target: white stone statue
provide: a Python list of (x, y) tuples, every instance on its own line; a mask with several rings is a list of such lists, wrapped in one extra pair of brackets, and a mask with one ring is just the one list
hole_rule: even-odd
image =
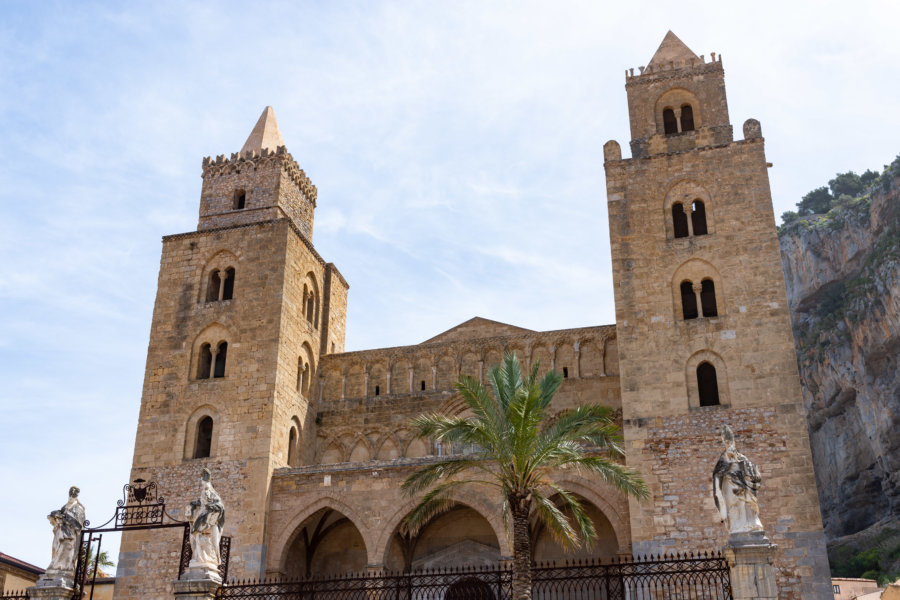
[(736, 451), (733, 431), (726, 424), (722, 431), (722, 439), (725, 445), (725, 450), (718, 459), (713, 472), (713, 490), (715, 502), (721, 517), (731, 535), (757, 533), (764, 536), (763, 526), (759, 518), (759, 509), (757, 493), (761, 483), (760, 470), (747, 457)]
[(48, 519), (52, 525), (54, 534), (51, 562), (42, 579), (52, 579), (60, 577), (69, 580), (73, 579), (76, 562), (76, 549), (85, 521), (85, 509), (78, 499), (80, 489), (73, 485), (69, 491), (69, 499), (63, 507), (50, 513)]
[(189, 569), (200, 569), (217, 574), (221, 560), (219, 547), (225, 518), (225, 509), (221, 499), (210, 483), (210, 473), (208, 469), (203, 469), (201, 476), (200, 489), (200, 497), (192, 502), (187, 510), (188, 518), (190, 522), (190, 540), (192, 552), (192, 557), (189, 565)]

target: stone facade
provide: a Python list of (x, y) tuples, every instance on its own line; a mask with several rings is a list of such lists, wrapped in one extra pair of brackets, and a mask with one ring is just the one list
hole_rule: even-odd
[[(719, 447), (718, 432), (729, 423), (746, 454), (762, 469), (763, 486), (760, 492), (761, 520), (778, 548), (775, 564), (782, 598), (828, 598), (828, 565), (798, 374), (760, 126), (754, 119), (744, 123), (744, 140), (733, 141), (728, 116), (721, 55), (710, 63), (695, 55), (670, 33), (660, 50), (669, 52), (663, 60), (658, 55), (640, 75), (626, 74), (632, 128), (632, 158), (623, 160), (616, 141), (604, 146), (624, 426), (629, 464), (642, 472), (654, 494), (653, 502), (630, 501), (632, 544), (637, 552), (688, 550), (705, 542), (719, 548), (727, 541), (724, 528), (718, 527), (709, 474)], [(692, 123), (685, 129), (684, 114), (693, 113)]]
[[(488, 367), (512, 350), (524, 364), (559, 370), (564, 378), (551, 410), (555, 412), (586, 402), (605, 403), (620, 412), (629, 464), (642, 472), (653, 494), (647, 502), (628, 501), (603, 483), (565, 471), (555, 477), (584, 501), (600, 535), (594, 547), (566, 555), (544, 530), (534, 530), (536, 561), (721, 548), (727, 536), (713, 505), (710, 474), (720, 452), (720, 426), (730, 423), (744, 452), (762, 468), (761, 518), (777, 549), (776, 566), (781, 598), (825, 598), (830, 592), (822, 531), (781, 270), (760, 125), (751, 119), (744, 126), (745, 140), (734, 142), (728, 115), (721, 58), (707, 63), (670, 34), (642, 74), (627, 73), (633, 159), (624, 160), (615, 141), (605, 146), (617, 324), (540, 333), (477, 317), (418, 345), (344, 353), (348, 285), (336, 268), (318, 256), (311, 243), (315, 189), (282, 145), (270, 147), (281, 139), (268, 108), (241, 153), (204, 160), (199, 230), (165, 237), (132, 475), (158, 481), (170, 507), (181, 508), (193, 497), (200, 470), (207, 466), (228, 510), (225, 533), (233, 537), (230, 571), (232, 577), (325, 575), (353, 571), (489, 564), (512, 556), (494, 492), (473, 486), (455, 497), (458, 506), (412, 535), (401, 526), (416, 500), (404, 497), (399, 485), (416, 467), (442, 455), (471, 451), (412, 438), (408, 419), (427, 411), (467, 414), (452, 385), (462, 373), (485, 380)], [(171, 596), (179, 543), (152, 532), (124, 536), (115, 599)], [(685, 318), (692, 297), (696, 316)], [(676, 203), (686, 216), (675, 223)], [(690, 217), (705, 208), (705, 219)]]

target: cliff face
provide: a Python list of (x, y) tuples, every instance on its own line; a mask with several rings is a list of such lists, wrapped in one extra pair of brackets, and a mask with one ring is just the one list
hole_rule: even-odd
[(784, 227), (779, 237), (799, 363), (804, 399), (808, 410), (810, 439), (826, 533), (830, 540), (858, 532), (886, 519), (895, 520), (900, 511), (900, 333), (900, 161), (896, 161), (863, 197), (845, 201), (826, 215), (805, 218)]

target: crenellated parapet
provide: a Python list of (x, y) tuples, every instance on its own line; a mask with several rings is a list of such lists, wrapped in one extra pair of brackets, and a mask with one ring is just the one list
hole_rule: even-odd
[(635, 68), (630, 68), (625, 71), (626, 85), (647, 84), (672, 77), (679, 77), (684, 76), (686, 71), (693, 73), (705, 74), (723, 70), (722, 55), (712, 51), (710, 60), (706, 61), (705, 54), (698, 57), (683, 57), (661, 63), (652, 64), (637, 67), (638, 73), (635, 73)]
[(204, 157), (202, 163), (202, 177), (206, 179), (229, 174), (238, 173), (246, 169), (257, 169), (262, 166), (270, 167), (278, 165), (290, 179), (304, 194), (315, 207), (318, 190), (285, 147), (280, 145), (275, 151), (265, 148), (232, 153), (228, 159), (224, 154), (214, 157)]

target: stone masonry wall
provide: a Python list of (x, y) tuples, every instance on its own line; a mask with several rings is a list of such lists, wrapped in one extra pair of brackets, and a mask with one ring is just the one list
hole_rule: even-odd
[[(220, 228), (255, 221), (263, 221), (286, 217), (290, 219), (305, 238), (312, 241), (314, 209), (316, 204), (317, 190), (283, 146), (276, 151), (249, 152), (233, 154), (230, 159), (220, 156), (213, 160), (207, 157), (203, 162), (203, 183), (201, 196), (199, 229)], [(235, 193), (242, 189), (246, 198), (244, 208), (238, 209), (234, 206)]]
[[(131, 477), (157, 481), (170, 506), (179, 509), (194, 497), (200, 470), (206, 466), (213, 472), (213, 483), (228, 507), (227, 534), (233, 537), (230, 573), (236, 577), (257, 577), (264, 570), (266, 509), (273, 468), (287, 464), (287, 427), (295, 418), (305, 426), (307, 400), (296, 389), (297, 351), (304, 343), (317, 361), (318, 337), (317, 328), (298, 316), (298, 285), (310, 271), (321, 283), (326, 265), (286, 219), (165, 237)], [(124, 536), (117, 600), (137, 597), (137, 590), (148, 591), (169, 581), (157, 578), (155, 570), (167, 568), (168, 543), (143, 541), (149, 534)], [(235, 268), (233, 299), (209, 302), (203, 291), (210, 262)], [(198, 379), (199, 348), (205, 341), (215, 348), (222, 340), (228, 343), (225, 377)], [(198, 421), (207, 415), (214, 421), (210, 458), (194, 458)]]

